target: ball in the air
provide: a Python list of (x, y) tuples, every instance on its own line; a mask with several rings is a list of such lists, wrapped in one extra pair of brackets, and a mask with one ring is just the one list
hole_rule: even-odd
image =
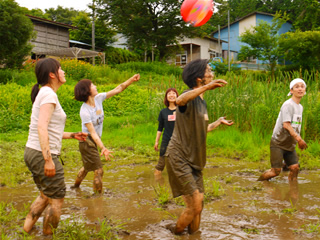
[(213, 1), (211, 0), (186, 0), (182, 3), (181, 8), (181, 15), (184, 21), (196, 27), (200, 26), (204, 24), (209, 20), (213, 13)]

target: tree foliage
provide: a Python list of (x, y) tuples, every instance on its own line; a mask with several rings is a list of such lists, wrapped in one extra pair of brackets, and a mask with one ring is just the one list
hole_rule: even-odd
[(256, 26), (246, 30), (239, 38), (240, 41), (249, 45), (242, 45), (238, 56), (239, 60), (246, 60), (251, 57), (256, 58), (264, 61), (269, 64), (270, 69), (273, 75), (277, 63), (279, 59), (283, 56), (283, 52), (279, 45), (279, 41), (280, 35), (277, 34), (283, 24), (287, 21), (287, 16), (285, 15), (281, 18), (280, 14), (276, 14), (276, 15), (273, 19), (271, 24), (264, 21), (262, 21)]
[[(73, 24), (71, 24), (77, 27), (77, 29), (71, 30), (70, 31), (70, 39), (90, 44), (92, 43), (92, 20), (88, 13), (84, 12), (79, 12), (78, 15), (71, 19)], [(96, 47), (104, 49), (113, 42), (115, 41), (114, 37), (116, 34), (115, 30), (114, 30), (104, 21), (98, 18), (95, 22), (95, 43)]]
[(30, 55), (31, 50), (32, 46), (29, 41), (33, 35), (33, 25), (30, 19), (25, 15), (23, 10), (17, 3), (12, 0), (1, 0), (0, 5), (0, 63), (9, 68), (20, 67), (25, 60), (26, 56)]
[(280, 46), (285, 53), (285, 58), (290, 61), (299, 68), (311, 70), (312, 69), (320, 69), (320, 31), (307, 31), (305, 32), (297, 31), (295, 32), (289, 32), (282, 35), (279, 42)]
[(181, 0), (98, 0), (99, 14), (107, 20), (123, 34), (128, 40), (128, 42), (133, 49), (140, 49), (147, 50), (155, 46), (160, 55), (160, 59), (164, 58), (168, 50), (165, 46), (177, 43), (177, 38), (184, 36), (191, 36), (196, 33), (198, 29), (187, 25), (182, 19), (180, 13), (180, 8), (183, 1)]
[(278, 12), (286, 12), (290, 20), (293, 24), (294, 29), (300, 29), (301, 31), (314, 30), (319, 29), (320, 25), (320, 0), (227, 0), (229, 1), (221, 0), (215, 0), (215, 6), (218, 11), (214, 13), (209, 22), (205, 25), (204, 30), (208, 34), (218, 29), (218, 25), (223, 26), (227, 25), (228, 21), (227, 14), (230, 9), (230, 22), (233, 22), (255, 11), (264, 12), (272, 14), (276, 14)]

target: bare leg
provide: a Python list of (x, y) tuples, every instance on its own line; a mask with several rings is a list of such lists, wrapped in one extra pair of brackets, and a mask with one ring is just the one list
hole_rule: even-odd
[(289, 167), (290, 171), (288, 177), (289, 181), (297, 181), (297, 178), (299, 170), (299, 164), (295, 164), (290, 166)]
[(279, 175), (281, 171), (281, 168), (272, 168), (266, 171), (259, 177), (258, 181), (261, 181), (268, 180)]
[(191, 195), (182, 196), (186, 204), (186, 207), (180, 216), (178, 220), (176, 225), (175, 232), (177, 234), (182, 233), (185, 228), (186, 227), (191, 224), (189, 231), (195, 232), (199, 227), (200, 223), (200, 217), (202, 209), (203, 194), (200, 194), (198, 189)]
[(64, 201), (64, 198), (60, 199), (55, 199), (47, 198), (49, 199), (49, 203), (48, 207), (45, 212), (45, 215), (43, 221), (43, 232), (45, 235), (49, 235), (52, 234), (52, 229), (56, 229), (58, 225), (60, 218), (62, 205)]
[(38, 219), (41, 215), (44, 210), (47, 206), (49, 202), (47, 197), (42, 193), (44, 192), (40, 192), (40, 194), (32, 204), (30, 208), (30, 211), (26, 217), (23, 229), (25, 232), (29, 233)]
[(94, 174), (93, 189), (95, 193), (101, 193), (102, 191), (102, 184), (103, 170), (104, 169), (100, 168), (96, 170), (95, 169)]
[(200, 200), (198, 201), (201, 201), (201, 209), (200, 213), (195, 216), (193, 220), (188, 226), (188, 233), (191, 234), (199, 230), (201, 218), (201, 214), (203, 209), (203, 200), (204, 194), (202, 193), (200, 193)]
[(82, 167), (78, 173), (77, 177), (75, 181), (75, 184), (71, 187), (74, 188), (78, 188), (86, 176), (88, 172), (83, 168), (85, 167)]

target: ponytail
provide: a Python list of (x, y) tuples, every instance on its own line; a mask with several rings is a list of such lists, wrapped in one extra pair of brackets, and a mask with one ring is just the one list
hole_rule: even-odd
[(31, 98), (32, 104), (33, 104), (39, 91), (39, 85), (37, 82), (33, 87), (31, 93)]

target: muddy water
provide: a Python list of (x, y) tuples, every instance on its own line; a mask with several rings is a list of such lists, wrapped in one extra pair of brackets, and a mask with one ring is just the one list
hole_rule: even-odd
[[(76, 173), (66, 172), (66, 181), (68, 190), (61, 218), (66, 219), (73, 215), (84, 218), (88, 224), (95, 224), (98, 219), (109, 218), (126, 222), (125, 228), (131, 235), (121, 235), (122, 239), (228, 239), (320, 239), (319, 235), (302, 231), (300, 227), (305, 224), (319, 224), (320, 206), (320, 177), (318, 171), (300, 171), (298, 183), (290, 185), (287, 180), (287, 173), (283, 173), (272, 181), (263, 183), (255, 181), (261, 173), (257, 170), (260, 164), (222, 159), (210, 159), (204, 172), (204, 177), (217, 177), (224, 189), (224, 194), (221, 198), (205, 204), (203, 212), (200, 231), (192, 235), (184, 234), (176, 237), (163, 226), (172, 220), (172, 215), (179, 216), (183, 208), (174, 204), (168, 205), (166, 209), (160, 209), (155, 198), (153, 187), (158, 184), (153, 175), (154, 164), (123, 166), (104, 172), (104, 195), (99, 197), (92, 196), (92, 184), (93, 174), (89, 173), (79, 189), (70, 189)], [(21, 209), (24, 203), (33, 201), (38, 193), (32, 181), (14, 189), (5, 188), (1, 189), (0, 201), (12, 201), (16, 203), (16, 207)], [(168, 185), (168, 179), (165, 171), (162, 183)], [(36, 232), (35, 236), (41, 234)]]

